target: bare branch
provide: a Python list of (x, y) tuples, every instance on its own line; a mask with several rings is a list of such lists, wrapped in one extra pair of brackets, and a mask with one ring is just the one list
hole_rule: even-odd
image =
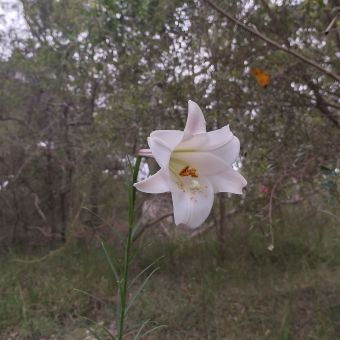
[(329, 105), (328, 104), (324, 99), (319, 90), (319, 89), (316, 84), (315, 84), (310, 80), (306, 77), (306, 81), (308, 85), (312, 90), (314, 94), (316, 101), (315, 105), (318, 110), (330, 121), (334, 124), (333, 125), (340, 129), (340, 124), (328, 107)]
[(153, 221), (140, 227), (139, 231), (135, 234), (134, 234), (133, 238), (133, 242), (137, 240), (145, 231), (154, 225), (160, 222), (164, 219), (173, 215), (172, 211), (171, 213), (168, 213)]
[(43, 212), (40, 206), (40, 200), (37, 194), (35, 193), (33, 193), (34, 199), (34, 205), (39, 215), (46, 224), (47, 225), (48, 225), (48, 221), (45, 214)]
[(277, 42), (268, 37), (254, 29), (246, 25), (215, 4), (212, 0), (202, 0), (207, 3), (222, 15), (239, 26), (246, 31), (256, 36), (260, 39), (273, 46), (295, 57), (307, 64), (315, 68), (337, 81), (340, 82), (340, 76), (324, 68), (319, 64), (312, 60), (298, 53), (287, 47), (281, 45)]
[(18, 123), (26, 127), (27, 127), (27, 124), (22, 120), (18, 118), (14, 117), (4, 116), (0, 116), (0, 121), (13, 121)]
[(330, 23), (327, 27), (324, 32), (325, 35), (329, 35), (328, 34), (333, 27), (334, 25), (335, 27), (336, 20), (339, 14), (340, 14), (339, 10), (331, 21)]
[(59, 233), (52, 233), (47, 231), (43, 228), (38, 226), (27, 226), (27, 228), (28, 230), (37, 231), (43, 235), (45, 237), (49, 239), (53, 239), (51, 238), (57, 239), (61, 239), (62, 237), (63, 236)]

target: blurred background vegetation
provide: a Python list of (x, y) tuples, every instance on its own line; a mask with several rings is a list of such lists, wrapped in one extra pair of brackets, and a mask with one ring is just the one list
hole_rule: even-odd
[[(136, 247), (139, 252), (133, 268), (136, 272), (163, 254), (159, 270), (131, 315), (132, 323), (148, 319), (168, 326), (149, 339), (335, 339), (340, 337), (340, 173), (340, 118), (339, 81), (288, 53), (273, 47), (221, 15), (205, 0), (1, 0), (4, 15), (16, 10), (23, 18), (10, 32), (0, 33), (0, 202), (0, 337), (6, 339), (90, 339), (86, 317), (112, 327), (113, 282), (99, 246), (101, 238), (119, 253), (122, 235), (126, 232), (127, 200), (125, 155), (133, 155), (144, 146), (150, 132), (157, 129), (184, 129), (188, 99), (196, 101), (205, 113), (208, 131), (228, 124), (242, 143), (238, 167), (249, 183), (243, 197), (218, 194), (211, 217), (201, 228), (192, 232), (173, 227), (171, 205), (166, 194), (155, 198), (138, 193), (136, 212), (140, 226)], [(251, 0), (215, 1), (218, 6), (254, 30), (261, 32), (289, 50), (298, 52), (333, 74), (340, 73), (340, 47), (339, 8), (336, 0)], [(143, 169), (156, 170), (156, 165), (149, 160)], [(74, 288), (89, 291), (90, 297), (77, 293)], [(254, 70), (267, 80), (263, 84)], [(333, 22), (327, 35), (324, 31)]]

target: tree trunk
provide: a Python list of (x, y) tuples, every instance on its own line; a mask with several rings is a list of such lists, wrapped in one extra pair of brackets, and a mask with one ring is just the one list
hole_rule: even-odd
[(64, 243), (66, 240), (66, 231), (69, 220), (70, 213), (72, 208), (72, 184), (74, 168), (74, 161), (71, 142), (70, 141), (68, 119), (69, 108), (67, 104), (66, 104), (63, 111), (63, 143), (65, 151), (65, 161), (63, 169), (62, 178), (62, 184), (60, 196), (61, 216), (59, 234), (60, 232), (61, 241)]

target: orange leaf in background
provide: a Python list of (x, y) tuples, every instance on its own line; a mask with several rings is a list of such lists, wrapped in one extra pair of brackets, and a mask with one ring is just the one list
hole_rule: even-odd
[(264, 71), (258, 68), (254, 67), (252, 68), (251, 69), (251, 74), (255, 77), (257, 82), (261, 87), (265, 88), (269, 85), (270, 81), (269, 75)]

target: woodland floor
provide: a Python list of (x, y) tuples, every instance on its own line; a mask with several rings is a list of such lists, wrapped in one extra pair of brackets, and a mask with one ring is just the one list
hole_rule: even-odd
[[(157, 258), (162, 257), (158, 263), (160, 268), (154, 275), (141, 297), (131, 310), (129, 326), (137, 325), (146, 320), (153, 320), (154, 324), (167, 325), (146, 339), (302, 339), (340, 339), (340, 231), (334, 220), (312, 219), (308, 221), (304, 218), (304, 222), (288, 220), (276, 226), (276, 245), (272, 252), (268, 251), (266, 241), (256, 229), (246, 233), (230, 233), (222, 249), (211, 234), (195, 241), (155, 239), (150, 243), (139, 242), (137, 255), (132, 266), (131, 276), (135, 275)], [(13, 247), (1, 258), (0, 277), (0, 339), (93, 339), (88, 329), (93, 328), (100, 332), (101, 325), (114, 330), (114, 281), (104, 257), (101, 247), (78, 240), (74, 240), (52, 252), (44, 250), (24, 251)], [(78, 290), (89, 292), (84, 294)]]

